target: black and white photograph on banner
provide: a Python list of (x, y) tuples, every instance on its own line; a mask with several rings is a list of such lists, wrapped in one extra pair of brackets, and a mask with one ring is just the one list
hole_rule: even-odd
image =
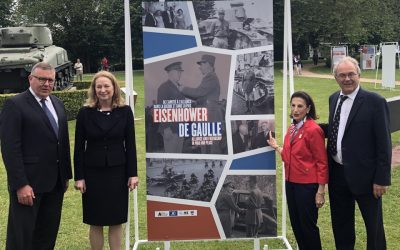
[(217, 48), (234, 50), (271, 45), (273, 44), (273, 0), (254, 0), (252, 1), (194, 1), (193, 5), (203, 46), (208, 46)]
[(206, 159), (164, 159), (146, 158), (147, 172), (147, 195), (166, 197), (190, 200), (204, 201), (209, 202), (212, 197), (225, 165), (226, 161), (224, 160)]
[(233, 154), (245, 152), (251, 150), (268, 146), (266, 140), (269, 139), (269, 132), (271, 132), (272, 136), (275, 137), (275, 122), (273, 118), (268, 120), (241, 120), (231, 121), (232, 138)]
[(269, 175), (228, 175), (225, 180), (215, 205), (221, 223), (225, 234), (226, 238), (240, 238), (247, 237), (251, 238), (273, 236), (277, 236), (277, 215), (276, 188), (275, 184), (276, 182), (275, 175), (267, 176)]
[(174, 29), (189, 30), (193, 30), (191, 19), (187, 2), (178, 2), (180, 1), (173, 2), (167, 1), (169, 2), (142, 2), (142, 20), (143, 26), (152, 27)]
[(273, 55), (273, 50), (268, 51), (264, 51), (239, 55), (237, 56), (233, 89), (231, 114), (234, 115), (262, 114), (274, 114), (274, 73), (273, 64), (274, 60)]
[(227, 154), (225, 119), (226, 102), (230, 68), (230, 60), (232, 56), (205, 52), (197, 52), (190, 54), (164, 60), (145, 65), (146, 117), (146, 132), (147, 152), (162, 153), (218, 154)]

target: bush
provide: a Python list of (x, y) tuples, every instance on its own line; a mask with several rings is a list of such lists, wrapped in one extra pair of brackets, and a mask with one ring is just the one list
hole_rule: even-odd
[[(68, 120), (72, 120), (76, 119), (77, 114), (80, 108), (81, 108), (87, 97), (87, 89), (82, 89), (84, 90), (68, 91), (53, 91), (52, 94), (53, 94), (63, 101), (64, 105), (65, 105), (67, 118)], [(1, 110), (5, 101), (5, 100), (17, 94), (0, 94), (0, 108)]]
[(64, 104), (66, 109), (67, 117), (68, 120), (75, 120), (79, 110), (80, 109), (87, 98), (87, 89), (82, 89), (84, 90), (68, 91), (56, 91), (52, 92), (53, 94), (63, 101)]
[(88, 89), (90, 87), (91, 81), (76, 81), (78, 82), (73, 82), (73, 86), (76, 87), (77, 90), (86, 89)]

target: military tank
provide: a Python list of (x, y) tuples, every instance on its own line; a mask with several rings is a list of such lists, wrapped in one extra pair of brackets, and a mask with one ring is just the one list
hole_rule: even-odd
[(29, 86), (28, 77), (33, 66), (39, 62), (44, 62), (48, 63), (54, 67), (56, 71), (56, 80), (54, 90), (61, 90), (69, 87), (73, 78), (72, 73), (72, 67), (73, 63), (69, 61), (67, 53), (65, 49), (53, 45), (52, 35), (50, 30), (46, 24), (34, 24), (18, 27), (12, 27), (0, 28), (0, 93), (17, 93), (26, 90)]

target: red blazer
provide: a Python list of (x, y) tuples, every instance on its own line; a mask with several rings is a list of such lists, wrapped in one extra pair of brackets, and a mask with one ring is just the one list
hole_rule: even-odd
[(285, 136), (283, 148), (281, 155), (282, 159), (285, 164), (285, 177), (287, 181), (298, 183), (315, 183), (324, 184), (328, 183), (328, 168), (327, 155), (325, 145), (324, 132), (316, 122), (311, 119), (307, 119), (303, 126), (300, 128), (292, 142), (290, 142), (290, 137), (289, 128)]

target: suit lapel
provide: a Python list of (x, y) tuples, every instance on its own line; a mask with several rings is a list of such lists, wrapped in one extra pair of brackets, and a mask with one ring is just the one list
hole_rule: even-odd
[(331, 99), (329, 114), (329, 124), (332, 124), (333, 122), (333, 118), (335, 113), (336, 105), (337, 104), (340, 93), (341, 92), (338, 92), (334, 94)]
[(354, 101), (346, 124), (344, 133), (346, 133), (347, 130), (350, 124), (358, 110), (362, 104), (364, 100), (364, 97), (362, 89), (360, 88), (358, 93)]
[(50, 131), (52, 131), (51, 133), (55, 139), (56, 137), (56, 136), (53, 131), (54, 131), (50, 123), (49, 119), (45, 113), (40, 105), (32, 94), (28, 89), (25, 93), (26, 95), (27, 101), (30, 107), (31, 107), (34, 109), (34, 113), (39, 114), (39, 115)]
[(65, 114), (63, 111), (63, 109), (59, 102), (57, 102), (53, 96), (50, 96), (51, 101), (56, 112), (58, 119), (58, 138), (60, 138), (60, 131), (64, 131), (61, 129), (63, 129), (62, 127), (64, 123), (63, 121), (66, 119)]

